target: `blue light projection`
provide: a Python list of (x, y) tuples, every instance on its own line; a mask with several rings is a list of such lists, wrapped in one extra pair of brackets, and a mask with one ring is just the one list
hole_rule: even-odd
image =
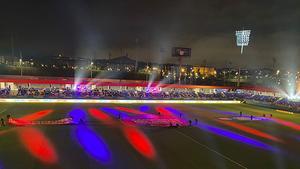
[(87, 117), (87, 114), (81, 109), (74, 109), (68, 113), (68, 116), (72, 118), (74, 123), (77, 124), (78, 124), (82, 121), (86, 121)]
[(111, 162), (112, 156), (112, 155), (107, 145), (102, 138), (93, 131), (84, 125), (78, 125), (75, 131), (76, 138), (79, 143), (86, 152), (95, 159), (100, 162), (104, 164)]
[(119, 111), (115, 109), (107, 107), (102, 107), (101, 110), (106, 112), (112, 115), (116, 118), (119, 118), (126, 119), (130, 117), (125, 113), (121, 111)]
[[(111, 162), (112, 156), (108, 146), (102, 138), (91, 129), (87, 127), (87, 126), (83, 124), (80, 124), (75, 126), (74, 135), (76, 140), (80, 145), (90, 156), (103, 164), (107, 164)], [(73, 118), (74, 122), (75, 123), (79, 123), (81, 119), (86, 119), (87, 115), (85, 111), (81, 109), (75, 109), (70, 112), (69, 111), (69, 116)]]
[(139, 107), (139, 110), (142, 112), (146, 112), (150, 111), (150, 106), (146, 105), (143, 105)]
[[(199, 123), (195, 126), (205, 131), (221, 136), (226, 137), (232, 140), (240, 142), (248, 145), (266, 150), (269, 150), (274, 151), (278, 149), (275, 149), (275, 148), (260, 141), (247, 137), (231, 131), (220, 128), (213, 126), (201, 122), (197, 122)], [(165, 109), (173, 113), (174, 115), (179, 116), (180, 116), (181, 113), (183, 117), (183, 113), (182, 112), (171, 107), (165, 107)], [(227, 114), (236, 114), (233, 112), (227, 112), (216, 110), (213, 111), (215, 112)]]
[(184, 118), (184, 113), (183, 113), (180, 111), (171, 107), (163, 107), (174, 115), (178, 117), (180, 117)]
[(231, 131), (220, 128), (213, 126), (201, 122), (197, 122), (199, 123), (195, 126), (205, 131), (221, 136), (228, 138), (232, 140), (236, 141), (249, 145), (253, 147), (260, 148), (266, 150), (268, 150), (273, 151), (278, 150), (273, 147), (260, 141), (247, 137)]

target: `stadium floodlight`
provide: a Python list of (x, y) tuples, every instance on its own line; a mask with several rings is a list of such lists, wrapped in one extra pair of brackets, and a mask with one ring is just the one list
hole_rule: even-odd
[(93, 69), (92, 71), (94, 63), (91, 59), (90, 66), (90, 78), (92, 78), (93, 74)]
[[(243, 50), (244, 46), (248, 46), (249, 44), (250, 37), (251, 31), (252, 30), (238, 30), (240, 31), (236, 31), (236, 43), (238, 47), (241, 47), (241, 55), (243, 54)], [(240, 67), (239, 67), (237, 87), (241, 86), (240, 85)]]
[(20, 75), (23, 76), (23, 64), (22, 53), (20, 50), (20, 57), (19, 61), (20, 69)]
[(243, 52), (243, 48), (244, 46), (248, 46), (249, 44), (250, 37), (251, 31), (252, 30), (239, 30), (241, 31), (236, 31), (236, 40), (237, 46), (241, 47), (241, 55)]

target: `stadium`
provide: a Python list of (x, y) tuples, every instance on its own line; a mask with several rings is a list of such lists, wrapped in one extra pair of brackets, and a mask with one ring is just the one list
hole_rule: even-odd
[[(0, 131), (1, 139), (1, 161), (11, 168), (87, 168), (109, 167), (116, 168), (146, 168), (202, 168), (275, 168), (274, 158), (279, 159), (283, 162), (286, 168), (298, 168), (297, 155), (300, 151), (295, 146), (299, 143), (298, 133), (300, 129), (299, 118), (299, 102), (280, 99), (280, 92), (264, 87), (240, 87), (185, 85), (152, 83), (150, 87), (146, 81), (99, 79), (81, 79), (80, 83), (74, 84), (74, 78), (68, 78), (21, 76), (1, 76), (1, 83), (6, 89), (0, 100), (2, 126)], [(20, 159), (18, 163), (11, 159)]]
[(5, 2), (1, 16), (4, 24), (0, 31), (0, 169), (157, 169), (299, 169), (300, 152), (300, 68), (298, 56), (299, 32), (294, 30), (300, 26), (295, 24), (299, 16), (299, 3), (291, 3), (275, 2), (271, 6), (262, 2), (212, 2), (191, 0), (171, 2), (145, 1), (124, 1), (104, 2), (75, 0), (74, 2), (54, 1), (20, 3), (16, 2)]

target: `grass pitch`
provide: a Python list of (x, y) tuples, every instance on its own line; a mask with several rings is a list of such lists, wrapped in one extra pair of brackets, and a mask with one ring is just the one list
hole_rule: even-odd
[[(292, 169), (299, 169), (300, 147), (300, 114), (286, 114), (270, 109), (244, 104), (152, 104), (145, 105), (135, 104), (118, 105), (114, 104), (62, 104), (0, 103), (0, 117), (6, 118), (7, 113), (17, 118), (47, 109), (54, 111), (50, 114), (37, 120), (53, 120), (67, 117), (68, 113), (75, 109), (80, 109), (87, 114), (87, 121), (85, 125), (39, 125), (23, 127), (0, 127), (0, 169), (94, 169), (105, 168), (122, 169), (126, 168), (135, 169), (159, 168), (182, 169), (246, 168), (265, 169), (285, 168)], [(170, 107), (181, 112), (184, 119), (192, 119), (193, 126), (182, 128), (166, 128), (138, 126), (131, 130), (108, 112), (105, 112), (115, 123), (105, 123), (106, 118), (100, 121), (90, 115), (87, 109), (94, 108), (99, 109), (103, 107), (121, 106), (137, 110), (141, 110), (156, 114), (156, 106)], [(261, 117), (266, 116), (267, 120), (252, 121), (248, 120), (243, 121), (237, 120), (224, 121), (219, 118), (226, 118), (230, 119), (235, 116), (239, 116), (240, 111), (245, 116)], [(199, 120), (197, 125), (195, 119)]]

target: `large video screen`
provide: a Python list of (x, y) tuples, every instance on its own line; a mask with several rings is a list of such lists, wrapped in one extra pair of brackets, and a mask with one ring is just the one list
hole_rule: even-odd
[(177, 57), (190, 57), (191, 55), (191, 48), (176, 47), (173, 47), (172, 50), (172, 56)]

